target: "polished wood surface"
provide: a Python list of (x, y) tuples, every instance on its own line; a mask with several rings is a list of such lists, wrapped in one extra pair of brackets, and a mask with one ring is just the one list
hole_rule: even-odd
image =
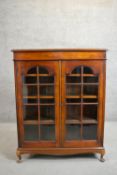
[[(103, 144), (104, 130), (104, 122), (105, 100), (105, 91), (106, 69), (106, 49), (42, 49), (40, 50), (13, 50), (14, 60), (15, 83), (16, 95), (17, 122), (18, 136), (18, 144), (17, 155), (20, 160), (21, 158), (21, 154), (45, 154), (64, 155), (84, 153), (101, 153), (101, 160), (103, 160), (103, 156), (105, 152)], [(39, 136), (40, 134), (40, 126), (55, 126), (55, 140), (25, 140), (25, 135), (24, 126), (29, 127), (32, 125), (36, 127), (39, 126)], [(55, 109), (55, 120), (49, 119), (40, 120), (40, 117), (37, 119), (32, 118), (24, 121), (24, 108), (33, 110), (38, 105), (38, 115), (40, 116), (40, 107), (53, 106)], [(92, 126), (97, 126), (97, 139), (89, 139), (85, 140), (83, 135), (85, 124), (88, 133), (87, 127)], [(72, 125), (80, 127), (80, 135), (81, 139), (76, 140), (76, 139), (65, 139), (66, 135), (68, 134), (66, 128), (68, 125), (69, 132), (72, 132)], [(54, 95), (36, 95), (34, 89), (30, 90), (30, 87), (38, 87), (37, 89), (39, 92), (42, 85), (43, 89), (42, 93), (46, 91), (46, 86), (54, 87)], [(68, 106), (70, 105), (74, 107), (78, 118), (80, 114), (80, 120), (73, 118), (67, 119), (66, 117), (67, 115), (71, 116), (71, 113), (67, 114), (66, 105)], [(49, 73), (42, 73), (36, 72), (26, 74), (31, 68), (36, 66), (45, 67)], [(94, 104), (97, 111), (97, 119), (88, 116), (89, 114), (87, 107)], [(38, 86), (38, 82), (22, 82), (22, 77), (30, 78), (29, 80), (40, 77), (43, 81), (45, 76), (45, 82), (43, 82)], [(78, 95), (71, 94), (67, 94), (65, 86), (71, 86), (75, 91)], [(34, 95), (27, 94), (23, 95), (23, 85)], [(81, 73), (70, 73), (76, 68), (74, 67), (78, 67), (81, 69)], [(94, 74), (84, 72), (85, 68), (90, 67)], [(46, 82), (48, 78), (52, 76), (54, 76), (54, 83)], [(39, 101), (48, 99), (50, 101), (54, 99), (55, 101), (51, 103), (48, 101), (44, 104)], [(27, 103), (27, 100), (38, 100), (39, 102), (33, 102)], [(85, 88), (88, 86), (93, 89), (91, 93), (95, 93), (91, 95), (90, 93), (90, 89)], [(78, 89), (73, 87), (80, 86), (81, 90), (80, 95)], [(69, 77), (70, 81), (66, 83), (65, 77)], [(75, 80), (75, 78), (79, 81), (80, 78), (80, 82), (71, 82), (71, 80)], [(98, 82), (93, 82), (97, 75), (98, 77)], [(89, 118), (84, 118), (84, 111)], [(95, 94), (97, 88), (98, 86), (98, 94)], [(85, 112), (83, 109), (84, 105), (86, 106)], [(77, 105), (80, 105), (80, 108), (76, 108)], [(91, 82), (87, 82), (88, 77)], [(24, 98), (26, 102), (22, 102)], [(79, 115), (78, 109), (81, 111)], [(30, 115), (29, 111), (26, 115)], [(74, 129), (74, 135), (76, 132)], [(86, 91), (86, 94), (83, 92)], [(70, 100), (70, 102), (66, 102)], [(92, 114), (95, 112), (94, 110)], [(77, 101), (76, 103), (75, 98)]]
[(104, 49), (41, 49), (43, 50), (39, 49), (41, 50), (13, 50), (14, 55), (14, 59), (18, 61), (19, 60), (34, 60), (66, 60), (78, 60), (76, 59), (83, 60), (83, 59), (85, 60), (89, 59), (94, 60), (106, 59), (106, 50)]

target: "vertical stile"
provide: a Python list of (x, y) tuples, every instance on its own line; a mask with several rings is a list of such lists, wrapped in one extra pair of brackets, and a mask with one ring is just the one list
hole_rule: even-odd
[[(65, 124), (64, 128), (65, 126), (64, 133), (64, 141), (66, 137), (66, 130), (67, 126), (66, 121), (67, 116), (66, 118), (66, 110), (67, 112), (66, 107), (67, 109), (66, 101), (66, 97), (64, 100), (65, 104), (64, 109), (65, 107), (65, 119), (64, 119), (65, 121), (64, 125)], [(66, 77), (67, 79), (67, 75), (68, 74), (64, 75), (65, 83), (65, 90), (64, 88), (65, 92), (65, 97), (67, 94), (67, 84)]]
[(38, 103), (38, 124), (39, 138), (40, 141), (40, 126), (41, 128), (40, 123), (40, 89), (39, 76), (38, 77), (39, 71), (39, 67), (37, 65), (37, 89)]
[(83, 139), (83, 74), (84, 68), (85, 67), (81, 66), (81, 139)]

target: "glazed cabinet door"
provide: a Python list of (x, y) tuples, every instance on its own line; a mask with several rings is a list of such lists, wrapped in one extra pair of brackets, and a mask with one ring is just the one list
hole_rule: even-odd
[(20, 144), (24, 147), (55, 147), (59, 146), (59, 112), (59, 71), (58, 62), (56, 61), (50, 62), (52, 61), (31, 61), (27, 62), (23, 61), (24, 62), (17, 63), (19, 67), (18, 72), (19, 79), (18, 83), (20, 83), (18, 87), (20, 86), (20, 89), (18, 93), (21, 98), (18, 106), (20, 107), (20, 115), (18, 115), (18, 121), (20, 121), (19, 126)]
[(101, 145), (101, 135), (103, 128), (102, 124), (103, 118), (103, 66), (103, 62), (99, 61), (63, 61), (62, 64), (62, 83), (61, 81), (62, 87), (62, 145), (65, 147), (90, 147), (97, 146)]

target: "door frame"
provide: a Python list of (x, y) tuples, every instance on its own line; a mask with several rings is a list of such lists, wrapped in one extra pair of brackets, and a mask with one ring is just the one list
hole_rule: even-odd
[[(103, 124), (102, 119), (103, 121), (103, 107), (104, 99), (103, 101), (104, 94), (103, 90), (104, 82), (103, 65), (104, 67), (103, 61), (99, 60), (91, 60), (85, 61), (77, 60), (79, 61), (73, 60), (71, 61), (62, 61), (61, 82), (62, 88), (61, 97), (62, 95), (61, 104), (62, 104), (61, 107), (62, 114), (61, 119), (61, 127), (62, 135), (61, 137), (62, 141), (61, 143), (62, 147), (92, 147), (103, 146), (102, 143), (103, 138), (102, 137)], [(92, 68), (94, 73), (99, 75), (98, 96), (98, 106), (97, 111), (98, 109), (97, 116), (98, 123), (97, 126), (97, 140), (80, 140), (76, 141), (76, 140), (65, 141), (65, 118), (66, 114), (65, 109), (65, 93), (66, 95), (65, 86), (65, 74), (69, 74), (73, 68), (77, 67), (78, 66), (88, 66)]]
[[(60, 116), (59, 112), (60, 106), (59, 107), (60, 102), (59, 95), (59, 71), (60, 73), (58, 61), (19, 61), (15, 63), (15, 71), (16, 89), (16, 97), (17, 95), (16, 102), (17, 111), (18, 135), (18, 139), (19, 147), (29, 148), (33, 147), (37, 148), (38, 147), (59, 147), (60, 145)], [(23, 87), (22, 76), (25, 75), (26, 75), (28, 69), (35, 66), (42, 66), (47, 68), (50, 72), (51, 75), (53, 72), (55, 79), (55, 87), (54, 85), (55, 93), (55, 134), (56, 140), (54, 141), (26, 141), (24, 140), (24, 136), (23, 111)]]

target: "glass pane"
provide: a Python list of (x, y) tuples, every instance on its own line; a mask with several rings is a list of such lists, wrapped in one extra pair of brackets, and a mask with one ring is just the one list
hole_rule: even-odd
[[(80, 76), (78, 77), (73, 76), (69, 77), (71, 76), (66, 76), (66, 83), (81, 83), (81, 77)], [(72, 74), (71, 73), (71, 75), (72, 75)]]
[(80, 103), (81, 102), (81, 98), (74, 98), (70, 99), (72, 98), (67, 98), (66, 101), (66, 103)]
[(24, 120), (37, 120), (38, 118), (38, 106), (34, 105), (29, 105), (31, 106), (24, 106)]
[(73, 124), (69, 124), (67, 125), (66, 126), (66, 138), (64, 139), (69, 140), (79, 140), (80, 138), (80, 125)]
[(43, 104), (49, 104), (47, 103), (51, 104), (54, 104), (55, 101), (54, 98), (52, 99), (40, 99), (40, 103)]
[(81, 66), (77, 67), (72, 71), (72, 74), (80, 74), (81, 72)]
[(29, 103), (38, 103), (38, 99), (33, 99), (23, 98), (23, 102), (24, 104)]
[(73, 120), (71, 119), (80, 120), (80, 105), (67, 105), (66, 109), (66, 113), (67, 119)]
[(36, 74), (37, 72), (37, 67), (34, 67), (28, 70), (28, 74)]
[(98, 93), (98, 86), (96, 85), (84, 85), (83, 87), (83, 91), (84, 95), (96, 95), (97, 97)]
[[(50, 75), (47, 69), (43, 67), (37, 66), (36, 67), (30, 68), (27, 73), (27, 75), (22, 77), (23, 83), (23, 108), (24, 126), (24, 139), (28, 141), (39, 141), (40, 139), (43, 140), (55, 140), (55, 126), (54, 122), (55, 118), (55, 99), (52, 97), (53, 98), (45, 97), (43, 96), (54, 96), (54, 76)], [(39, 119), (39, 123), (37, 126), (37, 122)], [(43, 98), (41, 97), (42, 95), (43, 97)]]
[(84, 66), (83, 73), (86, 74), (92, 74), (93, 72), (91, 68), (89, 67)]
[[(79, 66), (81, 67), (76, 67), (69, 76), (67, 74), (66, 79), (66, 105), (66, 109), (65, 124), (66, 122), (65, 129), (65, 139), (68, 140), (79, 140), (82, 138), (88, 140), (93, 140), (97, 139), (97, 122), (98, 96), (98, 79), (99, 81), (98, 75), (95, 75), (92, 69), (92, 68), (85, 66)], [(82, 103), (82, 109), (81, 106), (81, 101)], [(81, 121), (81, 117), (82, 115), (82, 119)]]
[(45, 105), (47, 106), (40, 106), (40, 116), (41, 120), (51, 120), (49, 119), (54, 120), (55, 118), (55, 107), (53, 106), (49, 106)]
[(44, 96), (42, 95), (47, 96), (45, 95), (49, 96), (53, 96), (54, 94), (54, 86), (40, 86), (40, 95)]
[(26, 84), (37, 84), (37, 77), (35, 76), (26, 76), (24, 77), (23, 78), (23, 82)]
[(43, 140), (55, 140), (55, 126), (53, 125), (41, 125), (40, 128), (40, 139)]
[(37, 94), (37, 86), (28, 86), (24, 85), (23, 88), (23, 96), (36, 96)]
[(97, 103), (99, 101), (97, 100), (99, 99), (95, 98), (90, 99), (92, 98), (87, 99), (89, 98), (84, 98), (83, 101), (85, 103)]
[(54, 83), (54, 77), (53, 76), (49, 76), (45, 77), (47, 76), (41, 77), (40, 75), (39, 80), (39, 82), (42, 83)]
[(96, 76), (92, 77), (94, 76), (90, 77), (83, 77), (83, 82), (86, 83), (97, 83), (98, 81), (98, 77)]
[(88, 124), (86, 125), (87, 124), (83, 125), (83, 139), (88, 140), (96, 140), (97, 138), (97, 125), (95, 124)]
[(97, 120), (97, 105), (83, 105), (83, 120), (91, 120), (92, 119)]
[(73, 96), (71, 95), (79, 96), (81, 92), (81, 87), (77, 85), (67, 85), (66, 94), (66, 95), (70, 95)]
[(39, 139), (39, 134), (38, 125), (24, 125), (24, 140), (31, 141), (35, 141)]
[(38, 71), (40, 72), (37, 73), (42, 74), (48, 74), (48, 70), (46, 68), (42, 67), (38, 67)]

